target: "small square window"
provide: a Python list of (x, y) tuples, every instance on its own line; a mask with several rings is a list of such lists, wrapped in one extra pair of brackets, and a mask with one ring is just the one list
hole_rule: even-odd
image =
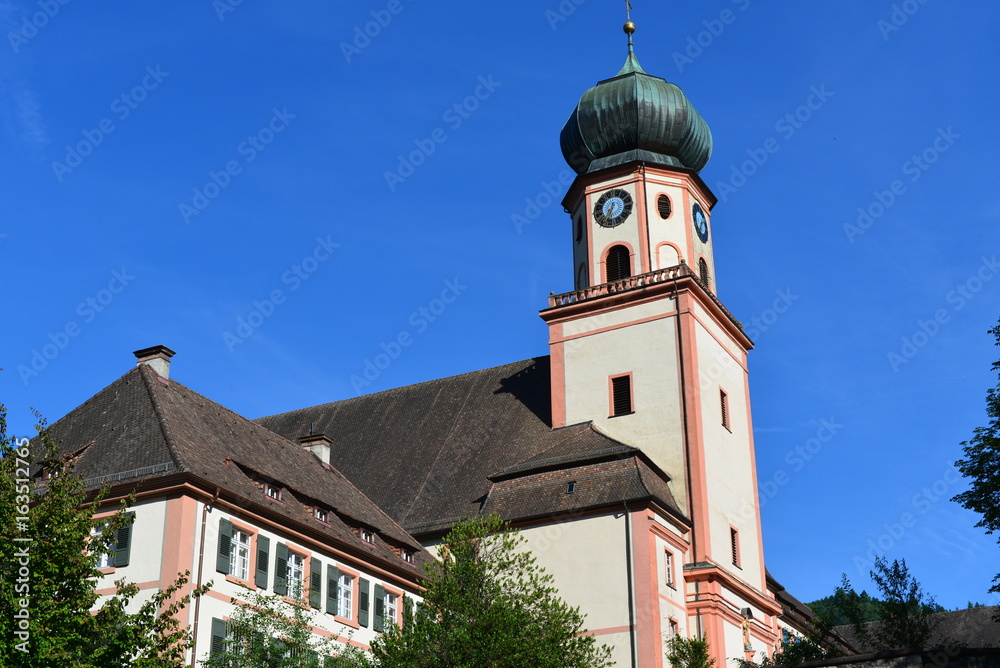
[(567, 484), (566, 494), (571, 494), (575, 493), (576, 487), (576, 482), (574, 481), (572, 481), (568, 483)]
[(370, 531), (362, 528), (361, 533), (361, 537), (363, 541), (370, 543), (374, 543), (374, 534)]
[(402, 556), (403, 560), (408, 563), (413, 563), (413, 553), (406, 550), (402, 550)]
[(314, 511), (314, 517), (318, 520), (322, 522), (328, 522), (328, 514), (326, 510), (315, 506)]
[(276, 500), (281, 501), (281, 490), (277, 486), (269, 484), (265, 484), (265, 493), (267, 497)]

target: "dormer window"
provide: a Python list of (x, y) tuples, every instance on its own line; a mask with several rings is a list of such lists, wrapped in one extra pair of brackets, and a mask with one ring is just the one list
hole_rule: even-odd
[(276, 501), (281, 501), (281, 490), (275, 485), (269, 484), (265, 484), (264, 489), (265, 495), (269, 498)]
[(402, 556), (403, 560), (408, 563), (413, 563), (413, 553), (407, 550), (402, 550)]
[(361, 537), (364, 542), (370, 543), (374, 543), (374, 533), (371, 531), (362, 528), (361, 533)]
[(319, 507), (314, 507), (314, 518), (324, 523), (328, 522), (328, 514), (326, 510)]

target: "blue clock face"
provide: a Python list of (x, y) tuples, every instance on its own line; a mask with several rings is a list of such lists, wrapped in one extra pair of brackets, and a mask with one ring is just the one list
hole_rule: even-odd
[(633, 206), (633, 201), (629, 192), (619, 189), (614, 189), (605, 192), (598, 200), (594, 208), (594, 216), (595, 222), (604, 227), (616, 227), (625, 221), (631, 213)]
[(693, 224), (700, 240), (707, 243), (708, 239), (708, 221), (700, 204), (694, 203), (692, 210), (692, 216)]

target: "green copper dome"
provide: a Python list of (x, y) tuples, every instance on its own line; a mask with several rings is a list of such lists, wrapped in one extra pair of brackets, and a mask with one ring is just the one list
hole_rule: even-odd
[(698, 171), (706, 165), (712, 153), (712, 136), (707, 124), (679, 88), (663, 79), (649, 75), (640, 66), (634, 54), (630, 39), (629, 54), (620, 72), (613, 78), (600, 82), (585, 93), (562, 130), (560, 140), (563, 156), (578, 175), (635, 161), (669, 167), (678, 167)]

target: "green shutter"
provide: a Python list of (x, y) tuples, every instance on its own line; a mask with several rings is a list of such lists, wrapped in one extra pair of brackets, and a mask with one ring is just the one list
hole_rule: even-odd
[(368, 580), (361, 578), (359, 584), (359, 606), (358, 621), (360, 626), (368, 627), (369, 623), (369, 611), (370, 603), (369, 590), (370, 584)]
[(327, 568), (327, 614), (340, 615), (339, 604), (339, 585), (340, 573), (338, 568), (330, 563)]
[(260, 589), (266, 589), (268, 584), (269, 550), (269, 539), (258, 534), (256, 539), (257, 543), (257, 559), (255, 567), (255, 585)]
[(278, 543), (276, 547), (276, 555), (274, 579), (274, 592), (279, 595), (288, 596), (288, 548), (286, 544), (282, 543)]
[(310, 560), (310, 574), (309, 597), (309, 602), (311, 607), (317, 609), (321, 609), (322, 579), (322, 567), (318, 559), (313, 556)]
[(131, 512), (125, 514), (125, 524), (116, 531), (116, 544), (114, 552), (114, 565), (116, 568), (128, 566), (130, 561), (130, 555), (131, 539), (135, 514)]
[(375, 584), (374, 617), (373, 629), (377, 632), (384, 632), (385, 628), (384, 618), (385, 590), (383, 585)]
[(230, 570), (232, 546), (232, 537), (233, 527), (232, 522), (221, 518), (219, 526), (218, 553), (217, 554), (217, 571), (224, 574), (229, 574)]
[(213, 618), (212, 621), (212, 635), (210, 653), (213, 657), (226, 651), (225, 642), (227, 634), (227, 625), (225, 621)]
[(404, 625), (411, 622), (414, 614), (414, 602), (412, 598), (404, 594), (403, 597), (403, 621)]

